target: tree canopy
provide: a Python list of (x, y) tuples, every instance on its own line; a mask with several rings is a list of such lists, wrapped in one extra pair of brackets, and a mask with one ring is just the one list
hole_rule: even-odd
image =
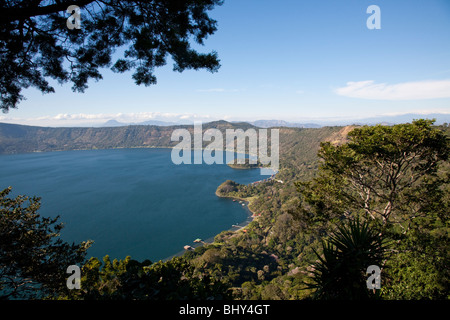
[(443, 184), (447, 181), (443, 174), (437, 174), (440, 164), (447, 160), (449, 155), (448, 137), (440, 130), (432, 126), (432, 120), (417, 120), (412, 123), (389, 126), (367, 126), (355, 129), (348, 134), (349, 142), (341, 145), (334, 145), (329, 142), (322, 143), (319, 155), (323, 161), (319, 169), (318, 176), (311, 181), (297, 184), (305, 201), (301, 210), (302, 218), (325, 222), (360, 213), (368, 219), (385, 226), (395, 224), (408, 228), (413, 219), (426, 216), (432, 212), (441, 215), (447, 214), (446, 206), (443, 202)]
[[(375, 264), (384, 269), (384, 279), (383, 296), (392, 299), (439, 299), (448, 298), (449, 276), (448, 268), (449, 258), (448, 250), (449, 246), (448, 228), (449, 216), (449, 172), (448, 168), (449, 140), (445, 132), (433, 126), (433, 120), (416, 120), (411, 123), (388, 126), (366, 126), (350, 131), (348, 143), (337, 145), (326, 142), (322, 143), (319, 153), (321, 160), (317, 176), (310, 181), (297, 183), (301, 198), (301, 205), (295, 216), (313, 233), (325, 238), (331, 234), (330, 240), (324, 244), (314, 278), (319, 296), (333, 298), (346, 296), (363, 297), (364, 291), (346, 292), (341, 282), (347, 278), (342, 275), (362, 273), (373, 260), (368, 258), (381, 246), (373, 241), (363, 242), (361, 246), (343, 246), (351, 237), (345, 235), (341, 228), (335, 227), (348, 220), (351, 228), (352, 219), (363, 219), (370, 238), (388, 241), (394, 245), (389, 249), (390, 256), (381, 263), (381, 258)], [(358, 288), (357, 276), (352, 276), (356, 284), (345, 287)], [(357, 263), (362, 258), (363, 264)]]
[(54, 218), (41, 217), (38, 211), (40, 207), (40, 199), (35, 197), (18, 196), (14, 198), (7, 197), (13, 188), (8, 188), (0, 192), (0, 299), (22, 299), (43, 298), (47, 296), (56, 296), (67, 291), (66, 285), (67, 267), (71, 265), (83, 265), (86, 252), (91, 244), (90, 240), (79, 244), (69, 244), (58, 237), (64, 225), (57, 223), (58, 217)]
[[(191, 48), (191, 42), (203, 45), (206, 38), (217, 30), (217, 22), (208, 16), (208, 11), (221, 4), (223, 0), (117, 0), (53, 0), (47, 1), (25, 0), (0, 1), (0, 108), (5, 112), (18, 106), (19, 102), (25, 98), (21, 93), (23, 88), (34, 87), (44, 93), (55, 92), (54, 88), (49, 82), (49, 78), (61, 83), (71, 82), (73, 91), (84, 92), (90, 79), (98, 80), (102, 79), (100, 68), (110, 67), (114, 72), (122, 73), (134, 69), (132, 77), (136, 84), (148, 86), (156, 83), (155, 68), (165, 65), (169, 55), (174, 62), (174, 71), (182, 72), (187, 69), (206, 69), (215, 73), (220, 66), (217, 52), (201, 53)], [(68, 29), (69, 17), (77, 11), (68, 10), (68, 6), (78, 6), (81, 11), (81, 21), (80, 28)], [(125, 47), (123, 57), (113, 61), (113, 54), (118, 47)]]

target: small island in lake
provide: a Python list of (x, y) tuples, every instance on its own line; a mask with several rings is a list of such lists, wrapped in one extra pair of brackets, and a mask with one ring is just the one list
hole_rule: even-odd
[(259, 168), (263, 166), (258, 159), (256, 163), (250, 163), (250, 159), (249, 158), (245, 158), (245, 162), (243, 163), (242, 164), (237, 162), (237, 159), (236, 159), (226, 164), (230, 167), (234, 169), (242, 169), (240, 170), (254, 169)]

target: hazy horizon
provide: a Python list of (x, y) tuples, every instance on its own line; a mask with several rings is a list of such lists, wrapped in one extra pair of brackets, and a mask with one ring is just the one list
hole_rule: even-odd
[(67, 115), (66, 121), (59, 121), (58, 117), (33, 119), (5, 121), (0, 118), (0, 123), (37, 126), (46, 127), (96, 127), (115, 126), (138, 125), (159, 125), (163, 126), (178, 125), (192, 125), (196, 122), (200, 122), (205, 123), (217, 121), (240, 122), (247, 122), (253, 124), (258, 121), (267, 122), (280, 122), (292, 125), (316, 125), (320, 126), (335, 125), (370, 124), (395, 124), (409, 122), (419, 118), (430, 119), (436, 119), (435, 124), (440, 125), (444, 123), (450, 123), (450, 113), (429, 113), (425, 114), (415, 113), (407, 113), (403, 114), (382, 115), (364, 118), (352, 118), (340, 117), (300, 119), (299, 120), (275, 118), (259, 119), (254, 119), (250, 120), (244, 119), (228, 119), (201, 117), (187, 117), (183, 118), (179, 117), (166, 118), (162, 117), (156, 117), (145, 120), (139, 120), (143, 118), (127, 117), (111, 115), (98, 115), (98, 117), (83, 117), (83, 115)]
[[(228, 1), (210, 11), (210, 16), (218, 22), (218, 30), (206, 40), (204, 47), (194, 44), (194, 48), (202, 52), (217, 51), (221, 66), (217, 73), (190, 70), (179, 73), (172, 70), (173, 61), (169, 58), (165, 66), (154, 70), (159, 83), (148, 87), (135, 85), (130, 72), (117, 74), (108, 69), (101, 70), (103, 79), (97, 82), (91, 81), (85, 93), (73, 93), (68, 84), (62, 85), (49, 81), (55, 88), (55, 93), (44, 95), (34, 88), (24, 89), (25, 100), (5, 114), (0, 114), (0, 122), (15, 123), (43, 126), (87, 126), (98, 125), (112, 119), (121, 122), (140, 122), (152, 120), (171, 122), (213, 121), (221, 119), (229, 121), (282, 120), (290, 122), (305, 122), (353, 120), (396, 114), (426, 114), (435, 113), (450, 114), (450, 43), (447, 38), (450, 28), (450, 2), (446, 0), (401, 0), (393, 2), (385, 0), (369, 1), (353, 0), (341, 1), (323, 0), (311, 2), (286, 0), (279, 2), (264, 0)], [(380, 29), (369, 29), (366, 24), (371, 16), (366, 10), (373, 4), (380, 8)], [(122, 49), (116, 52), (117, 56), (123, 53)]]

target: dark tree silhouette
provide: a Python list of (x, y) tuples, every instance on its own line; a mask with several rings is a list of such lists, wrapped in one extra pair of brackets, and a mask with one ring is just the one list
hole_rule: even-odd
[(31, 198), (23, 196), (8, 198), (11, 188), (0, 191), (0, 299), (28, 299), (58, 296), (63, 293), (67, 295), (66, 279), (67, 275), (66, 270), (69, 265), (83, 265), (86, 253), (92, 241), (83, 242), (79, 244), (69, 244), (58, 237), (64, 225), (56, 223), (59, 217), (55, 218), (41, 217), (38, 211), (40, 207), (40, 199), (35, 197)]
[[(190, 47), (192, 42), (203, 45), (205, 39), (216, 31), (216, 21), (210, 18), (207, 13), (217, 5), (222, 5), (222, 0), (123, 0), (119, 1), (109, 0), (96, 1), (90, 0), (11, 0), (0, 2), (0, 108), (5, 112), (11, 108), (15, 108), (24, 97), (21, 93), (23, 88), (34, 87), (45, 93), (55, 92), (48, 80), (53, 79), (60, 83), (71, 82), (73, 91), (84, 92), (89, 79), (97, 80), (102, 79), (100, 68), (109, 67), (116, 72), (122, 73), (134, 69), (133, 78), (136, 84), (152, 85), (156, 83), (155, 68), (165, 65), (169, 55), (174, 62), (174, 71), (206, 69), (215, 73), (220, 66), (216, 52), (200, 53)], [(67, 10), (72, 5), (79, 6), (81, 14), (80, 29), (72, 28), (74, 10)], [(112, 55), (118, 47), (125, 47), (124, 56), (112, 62)]]
[(376, 297), (378, 293), (367, 289), (366, 279), (367, 279), (366, 271), (369, 266), (374, 265), (381, 266), (385, 255), (386, 246), (376, 230), (370, 229), (367, 222), (362, 223), (358, 220), (353, 221), (349, 220), (346, 225), (339, 226), (336, 232), (328, 240), (322, 243), (322, 254), (316, 253), (318, 261), (314, 266), (313, 277), (312, 276), (313, 283), (307, 286), (316, 290), (315, 297), (321, 299), (367, 299)]

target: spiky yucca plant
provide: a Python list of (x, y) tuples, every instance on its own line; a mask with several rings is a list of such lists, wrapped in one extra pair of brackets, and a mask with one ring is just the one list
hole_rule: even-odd
[(312, 278), (313, 284), (308, 284), (308, 288), (315, 289), (315, 298), (320, 299), (367, 299), (376, 297), (379, 293), (368, 290), (366, 281), (368, 277), (366, 273), (367, 268), (371, 265), (377, 265), (381, 267), (386, 250), (386, 245), (383, 241), (378, 231), (369, 228), (369, 224), (366, 222), (361, 223), (359, 219), (354, 220), (350, 220), (344, 225), (339, 226), (334, 234), (332, 234), (328, 240), (322, 242), (322, 255), (315, 251), (319, 261), (314, 265), (314, 269)]

